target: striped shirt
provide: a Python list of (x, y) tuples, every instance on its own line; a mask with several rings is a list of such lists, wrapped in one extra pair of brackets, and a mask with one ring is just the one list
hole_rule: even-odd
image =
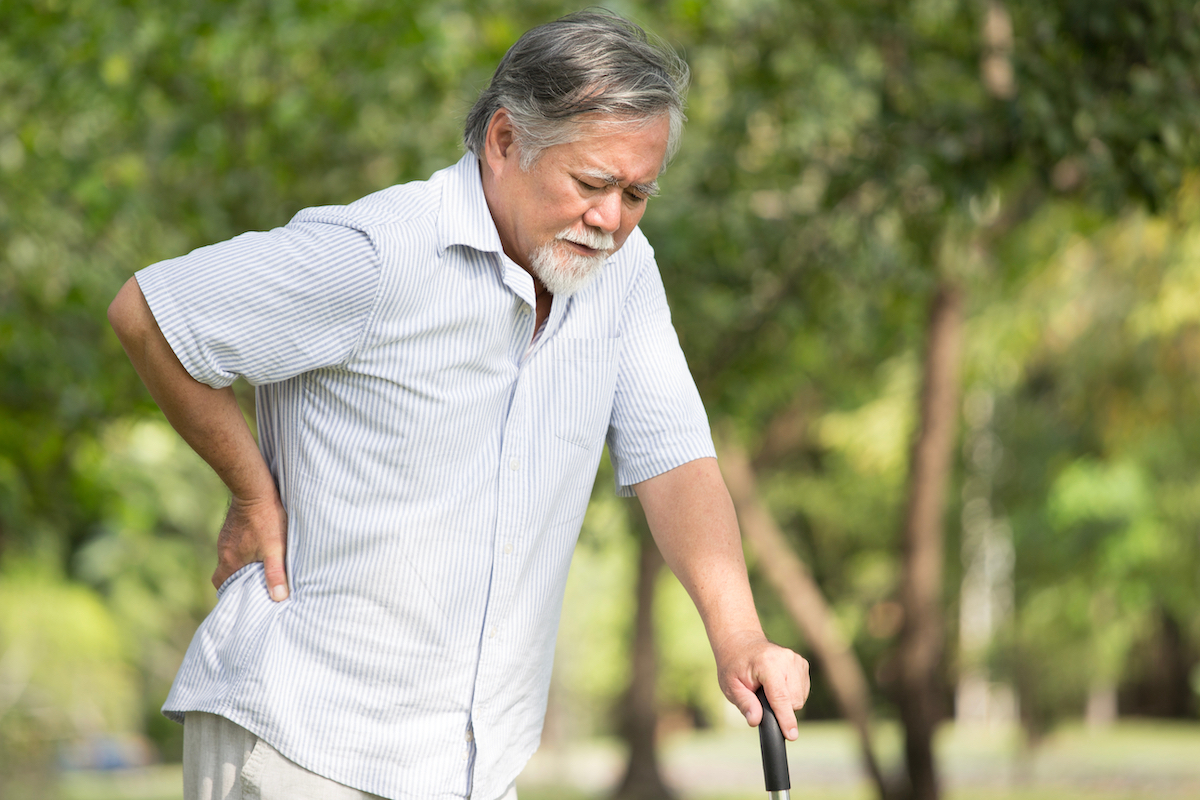
[(705, 413), (677, 342), (652, 249), (637, 229), (591, 283), (572, 298), (557, 297), (536, 341), (533, 278), (505, 256), (483, 195), (477, 161), (471, 154), (427, 180), (389, 188), (347, 206), (307, 208), (283, 228), (244, 235), (147, 268), (136, 277), (163, 334), (191, 376), (210, 386), (225, 387), (241, 375), (256, 387), (259, 445), (276, 480), (288, 517), (289, 600), (276, 604), (267, 595), (261, 563), (249, 565), (229, 578), (187, 652), (163, 712), (178, 721), (187, 710), (223, 715), (261, 737), (291, 760), (339, 783), (390, 798), (499, 798), (539, 745), (566, 574), (606, 440), (620, 494), (631, 495), (631, 485), (713, 452)]

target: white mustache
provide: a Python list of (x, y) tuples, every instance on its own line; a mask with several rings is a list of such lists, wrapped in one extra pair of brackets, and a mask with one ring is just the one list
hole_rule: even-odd
[(557, 234), (556, 239), (563, 240), (579, 244), (594, 250), (609, 252), (614, 248), (614, 240), (612, 235), (598, 231), (587, 229), (581, 232), (568, 229)]

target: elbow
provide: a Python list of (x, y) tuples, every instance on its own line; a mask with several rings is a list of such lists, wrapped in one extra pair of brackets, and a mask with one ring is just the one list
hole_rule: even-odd
[(110, 325), (123, 345), (128, 348), (130, 342), (136, 339), (138, 331), (144, 326), (145, 316), (150, 312), (136, 279), (131, 277), (122, 287), (108, 307), (107, 316)]

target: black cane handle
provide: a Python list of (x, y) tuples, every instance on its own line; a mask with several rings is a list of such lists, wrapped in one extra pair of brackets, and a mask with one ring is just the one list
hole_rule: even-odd
[(763, 718), (759, 726), (759, 735), (762, 752), (764, 775), (767, 793), (786, 792), (790, 790), (790, 779), (786, 754), (785, 739), (777, 719), (766, 698), (764, 689), (760, 687), (756, 693), (763, 710)]

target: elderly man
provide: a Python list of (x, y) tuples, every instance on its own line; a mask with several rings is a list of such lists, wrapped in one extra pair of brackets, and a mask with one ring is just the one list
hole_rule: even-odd
[[(809, 687), (806, 661), (764, 639), (749, 590), (734, 511), (716, 464), (705, 413), (678, 346), (652, 251), (637, 225), (681, 134), (686, 66), (639, 28), (610, 14), (584, 12), (532, 30), (512, 47), (466, 121), (466, 157), (426, 181), (391, 187), (347, 206), (305, 209), (283, 229), (248, 234), (142, 270), (120, 290), (109, 317), (140, 375), (171, 423), (227, 484), (233, 500), (219, 540), (218, 604), (196, 633), (163, 711), (184, 724), (187, 797), (514, 798), (513, 782), (539, 743), (565, 578), (603, 447), (608, 442), (620, 494), (639, 497), (659, 549), (694, 600), (708, 632), (725, 695), (756, 725), (762, 714), (753, 690), (763, 684), (790, 738)], [(256, 386), (259, 442), (255, 442), (228, 387), (240, 375)]]

